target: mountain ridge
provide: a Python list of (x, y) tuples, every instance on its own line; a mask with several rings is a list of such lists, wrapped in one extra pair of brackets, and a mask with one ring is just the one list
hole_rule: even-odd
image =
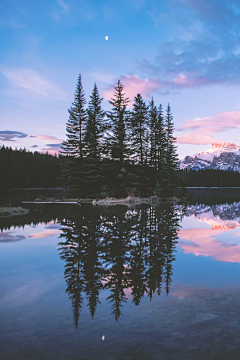
[(179, 161), (179, 165), (180, 169), (191, 169), (196, 170), (207, 169), (230, 170), (240, 172), (240, 145), (233, 143), (224, 142), (222, 143), (214, 143), (207, 151), (203, 151), (199, 153), (195, 154), (191, 156), (187, 156), (183, 159)]

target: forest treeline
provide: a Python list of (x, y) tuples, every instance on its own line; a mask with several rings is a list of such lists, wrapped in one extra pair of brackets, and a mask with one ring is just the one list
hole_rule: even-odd
[(60, 178), (60, 164), (61, 160), (55, 156), (48, 154), (42, 154), (36, 151), (33, 153), (24, 149), (14, 150), (10, 147), (6, 147), (3, 145), (0, 149), (0, 167), (1, 171), (0, 182), (0, 188), (15, 188), (54, 187), (58, 187), (63, 185)]
[(184, 182), (187, 187), (240, 187), (240, 173), (238, 172), (213, 169), (196, 170), (188, 169), (190, 170), (185, 169), (180, 171)]
[(102, 108), (102, 99), (95, 83), (88, 106), (86, 101), (81, 79), (79, 74), (73, 103), (69, 111), (69, 117), (66, 127), (66, 138), (62, 146), (62, 153), (66, 159), (62, 173), (64, 181), (69, 192), (73, 196), (81, 197), (86, 196), (95, 197), (103, 193), (107, 196), (124, 197), (132, 191), (141, 195), (150, 195), (155, 194), (165, 196), (173, 196), (179, 184), (178, 173), (178, 158), (175, 143), (173, 117), (168, 103), (165, 115), (161, 104), (157, 107), (153, 99), (147, 105), (140, 94), (136, 94), (131, 111), (128, 108), (129, 100), (124, 92), (124, 87), (119, 80), (113, 88), (113, 95), (109, 102), (112, 110), (106, 111)]

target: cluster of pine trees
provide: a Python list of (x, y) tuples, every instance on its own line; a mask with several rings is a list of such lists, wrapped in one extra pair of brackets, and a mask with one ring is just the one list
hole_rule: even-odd
[(0, 149), (0, 161), (1, 167), (0, 188), (11, 188), (48, 187), (57, 187), (62, 185), (60, 178), (60, 163), (58, 157), (47, 154), (41, 154), (36, 151), (33, 153), (24, 149), (14, 150), (10, 147), (6, 147), (3, 145)]
[(240, 173), (238, 172), (213, 169), (198, 170), (188, 169), (184, 169), (186, 170), (181, 170), (181, 174), (186, 186), (193, 187), (240, 187)]
[(127, 108), (129, 101), (124, 92), (124, 87), (119, 80), (114, 88), (113, 96), (109, 102), (112, 110), (105, 112), (102, 107), (102, 99), (95, 83), (87, 108), (80, 74), (79, 74), (74, 100), (69, 111), (69, 117), (66, 128), (66, 139), (62, 146), (62, 153), (66, 160), (62, 171), (64, 182), (70, 194), (74, 196), (97, 196), (101, 193), (118, 197), (127, 195), (128, 190), (134, 189), (140, 194), (150, 194), (154, 192), (159, 195), (170, 196), (174, 194), (178, 184), (178, 162), (175, 141), (173, 134), (174, 129), (172, 113), (169, 104), (164, 117), (162, 106), (156, 107), (153, 98), (147, 106), (140, 94), (135, 95), (132, 112)]

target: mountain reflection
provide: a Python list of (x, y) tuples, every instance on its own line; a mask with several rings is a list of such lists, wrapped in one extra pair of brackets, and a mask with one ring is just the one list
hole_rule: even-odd
[[(181, 229), (179, 232), (180, 246), (185, 253), (191, 253), (197, 256), (202, 255), (200, 256), (210, 257), (217, 261), (236, 263), (240, 263), (240, 247), (239, 234), (232, 231), (240, 227), (240, 203), (235, 202), (231, 204), (223, 204), (211, 206), (200, 205), (188, 206), (185, 211), (187, 216), (194, 218), (201, 222), (205, 223), (207, 227), (198, 227), (187, 229)], [(222, 234), (221, 238), (218, 237)], [(225, 235), (227, 231), (227, 237)]]
[(99, 295), (101, 290), (108, 290), (107, 300), (111, 303), (112, 314), (117, 321), (120, 316), (123, 305), (127, 300), (126, 292), (130, 292), (134, 305), (139, 305), (142, 297), (146, 294), (151, 299), (155, 291), (159, 296), (163, 285), (167, 294), (169, 293), (173, 271), (172, 264), (175, 259), (174, 255), (180, 226), (180, 214), (175, 206), (171, 205), (156, 208), (143, 205), (132, 210), (122, 205), (108, 208), (95, 207), (86, 205), (77, 208), (67, 214), (67, 220), (61, 221), (62, 228), (61, 241), (59, 245), (60, 258), (65, 261), (65, 268), (64, 275), (67, 285), (66, 291), (72, 303), (73, 314), (76, 327), (77, 329), (83, 301), (85, 295), (90, 312), (93, 318), (97, 306), (100, 302)]
[(208, 223), (213, 229), (231, 230), (240, 227), (240, 202), (233, 202), (235, 203), (227, 204), (229, 203), (224, 204), (209, 206), (203, 205), (196, 205), (188, 206), (185, 211), (187, 216), (191, 216)]

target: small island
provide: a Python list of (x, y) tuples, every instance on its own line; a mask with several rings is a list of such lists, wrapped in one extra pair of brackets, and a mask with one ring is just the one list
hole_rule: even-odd
[(147, 105), (139, 92), (135, 97), (131, 112), (128, 108), (129, 99), (124, 92), (124, 88), (119, 79), (113, 90), (113, 95), (110, 101), (111, 111), (103, 111), (101, 97), (97, 86), (95, 83), (87, 109), (85, 106), (86, 102), (80, 74), (78, 78), (74, 100), (69, 111), (69, 117), (66, 127), (66, 140), (62, 142), (61, 161), (61, 177), (69, 197), (83, 199), (90, 198), (94, 204), (125, 203), (134, 202), (151, 201), (151, 197), (170, 200), (177, 195), (178, 188), (183, 186), (179, 169), (179, 161), (175, 143), (173, 118), (169, 103), (164, 115), (162, 105), (156, 106), (153, 97)]

